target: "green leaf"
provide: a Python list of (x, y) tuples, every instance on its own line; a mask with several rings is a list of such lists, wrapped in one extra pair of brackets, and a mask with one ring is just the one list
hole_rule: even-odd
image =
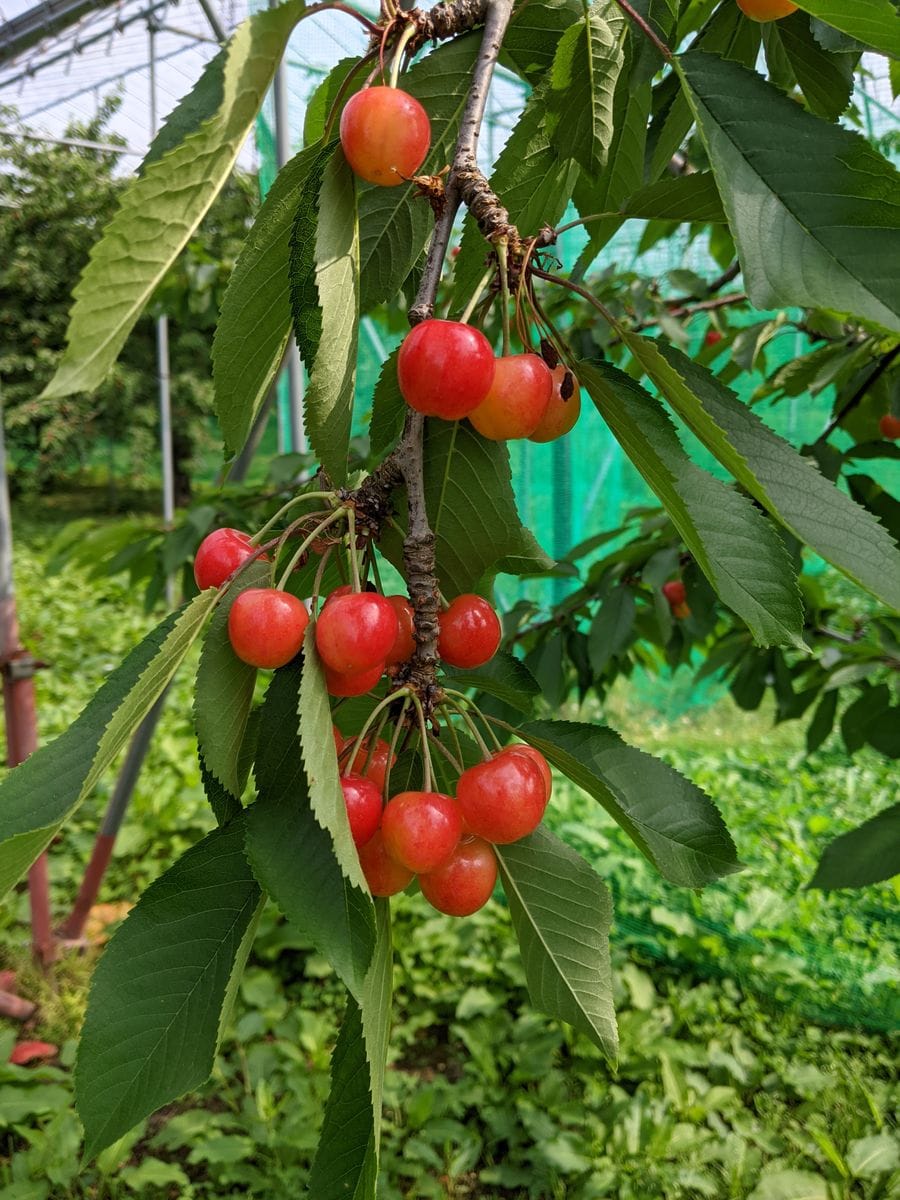
[(897, 18), (896, 6), (889, 0), (853, 0), (852, 4), (844, 0), (797, 0), (802, 10), (869, 46), (890, 55), (895, 59), (900, 58), (900, 23)]
[(686, 222), (724, 222), (726, 218), (714, 177), (711, 172), (699, 171), (691, 174), (666, 178), (646, 186), (631, 194), (620, 206), (620, 212), (629, 217)]
[(248, 587), (260, 587), (270, 574), (270, 565), (256, 560), (232, 585), (218, 607), (208, 628), (199, 662), (194, 697), (194, 720), (200, 752), (207, 770), (235, 797), (241, 797), (245, 783), (241, 770), (241, 753), (249, 718), (257, 670), (241, 661), (231, 647), (227, 625), (231, 606), (238, 595)]
[(566, 28), (578, 22), (583, 12), (582, 0), (530, 0), (527, 4), (516, 6), (503, 41), (501, 52), (501, 62), (510, 67), (532, 86), (538, 86), (551, 67), (559, 41)]
[[(75, 301), (67, 334), (67, 346), (54, 377), (42, 393), (48, 399), (96, 389), (106, 377), (144, 307), (212, 203), (230, 173), (258, 111), (290, 33), (304, 12), (303, 0), (290, 0), (276, 8), (261, 10), (240, 25), (230, 41), (220, 87), (212, 67), (205, 72), (190, 104), (197, 108), (186, 120), (187, 101), (176, 109), (179, 134), (190, 128), (189, 136), (149, 163), (124, 191), (120, 208), (91, 252), (90, 260), (74, 292)], [(169, 144), (166, 134), (158, 145)]]
[[(334, 105), (343, 95), (346, 99), (365, 82), (365, 74), (359, 57), (346, 57), (337, 63), (316, 88), (307, 102), (304, 114), (303, 143), (305, 147), (312, 147), (323, 140), (327, 119)], [(356, 68), (358, 71), (357, 79), (346, 92), (341, 90)]]
[(610, 659), (618, 655), (630, 643), (636, 610), (633, 588), (627, 585), (616, 586), (602, 603), (591, 624), (588, 645), (588, 652), (592, 668), (598, 676), (603, 674)]
[[(334, 154), (326, 164), (318, 200), (318, 218), (314, 234), (307, 217), (295, 223), (291, 257), (292, 299), (298, 345), (311, 373), (305, 400), (306, 429), (312, 446), (333, 483), (340, 485), (346, 481), (356, 373), (359, 314), (359, 235), (355, 177), (341, 154)], [(318, 297), (314, 318), (309, 306), (309, 289), (299, 290), (303, 273), (299, 265), (308, 261), (308, 246), (315, 237), (315, 289)], [(314, 322), (319, 331), (328, 329), (328, 338), (316, 344), (314, 358), (309, 358), (309, 338), (304, 338), (303, 321)]]
[(820, 747), (829, 736), (833, 730), (837, 709), (838, 693), (836, 689), (831, 691), (824, 692), (817, 706), (812, 719), (807, 729), (806, 740), (807, 754), (812, 754)]
[(374, 1200), (377, 1180), (384, 1073), (389, 1039), (392, 990), (392, 952), (389, 904), (384, 899), (376, 901), (377, 937), (375, 955), (366, 978), (361, 1006), (349, 996), (344, 1020), (332, 1058), (330, 1095), (325, 1111), (322, 1131), (309, 1181), (308, 1194), (319, 1200)]
[(85, 1156), (90, 1159), (153, 1111), (206, 1081), (212, 1069), (220, 1034), (220, 1019), (240, 949), (260, 902), (260, 893), (243, 853), (243, 822), (237, 821), (206, 836), (148, 888), (114, 936), (95, 970), (79, 1048), (75, 1077), (76, 1103), (85, 1131)]
[(563, 158), (574, 159), (588, 174), (595, 175), (605, 167), (613, 135), (613, 104), (617, 81), (624, 59), (625, 18), (614, 0), (595, 0), (587, 10), (585, 18), (566, 30), (559, 42), (551, 70), (546, 98), (546, 128)]
[(854, 67), (857, 56), (850, 54), (833, 54), (823, 50), (812, 34), (808, 17), (800, 11), (771, 24), (773, 35), (778, 37), (799, 85), (811, 110), (829, 121), (835, 121), (849, 104), (854, 85)]
[(825, 1180), (821, 1175), (799, 1170), (768, 1170), (761, 1175), (756, 1187), (750, 1194), (748, 1200), (829, 1200), (829, 1189)]
[[(261, 712), (261, 735), (255, 770), (258, 800), (247, 812), (247, 855), (256, 877), (287, 918), (306, 934), (334, 968), (355, 999), (361, 1000), (364, 979), (375, 948), (375, 921), (369, 893), (350, 883), (343, 875), (328, 831), (317, 822), (310, 805), (310, 796), (300, 748), (298, 707), (301, 683), (301, 665), (297, 661), (275, 672)], [(322, 757), (330, 753), (336, 774), (337, 764), (330, 723)]]
[(459, 689), (473, 688), (498, 699), (524, 713), (530, 714), (534, 706), (534, 698), (541, 693), (539, 685), (523, 662), (505, 651), (498, 651), (488, 663), (481, 667), (467, 670), (461, 669), (445, 670), (445, 683)]
[(832, 841), (825, 849), (809, 886), (827, 891), (842, 888), (857, 888), (884, 881), (900, 873), (900, 804), (895, 804), (856, 828)]
[(795, 568), (774, 526), (744, 496), (690, 462), (671, 423), (658, 401), (622, 372), (609, 365), (582, 364), (578, 367), (578, 377), (632, 462), (662, 502), (683, 540), (720, 598), (746, 622), (759, 644), (792, 644), (802, 648), (803, 616)]
[(307, 631), (305, 642), (302, 681), (299, 694), (299, 728), (303, 762), (308, 783), (310, 809), (320, 827), (330, 835), (337, 861), (345, 878), (365, 895), (369, 893), (350, 831), (334, 747), (330, 699), (326, 689), (323, 671), (315, 647), (315, 630), (312, 622)]
[(809, 458), (800, 455), (768, 427), (710, 372), (672, 347), (626, 332), (625, 343), (657, 387), (688, 426), (749, 493), (795, 535), (833, 565), (894, 609), (900, 609), (900, 554), (887, 533), (875, 519), (820, 474)]
[(612, 906), (608, 888), (582, 858), (543, 826), (517, 843), (496, 847), (502, 880), (523, 961), (529, 994), (534, 1006), (551, 1016), (565, 1021), (592, 1040), (612, 1062), (619, 1047), (613, 1000), (608, 935), (612, 917)]
[(208, 769), (200, 753), (199, 760), (201, 777), (204, 793), (216, 819), (218, 825), (224, 825), (235, 818), (241, 812), (242, 806), (238, 797), (229, 792), (213, 774)]
[(385, 361), (374, 390), (372, 414), (370, 425), (370, 443), (371, 453), (377, 457), (383, 457), (399, 439), (408, 409), (399, 387), (397, 372), (398, 347)]
[(520, 736), (543, 753), (549, 762), (602, 805), (670, 882), (686, 887), (698, 887), (741, 869), (734, 844), (714, 803), (702, 790), (665, 763), (623, 742), (619, 735), (605, 727), (566, 721), (531, 721), (519, 729)]
[(302, 180), (292, 200), (292, 227), (290, 235), (289, 272), (290, 307), (299, 354), (310, 370), (314, 366), (322, 331), (322, 313), (316, 275), (316, 246), (319, 217), (320, 198), (326, 169), (335, 156), (336, 141), (317, 148), (310, 168)]
[(852, 1140), (849, 1144), (846, 1157), (847, 1163), (854, 1177), (860, 1179), (871, 1179), (900, 1168), (900, 1146), (894, 1134), (886, 1132)]
[(760, 309), (795, 306), (824, 308), (865, 318), (895, 331), (900, 330), (900, 277), (894, 268), (900, 191), (898, 171), (860, 136), (840, 126), (828, 124), (810, 114), (754, 72), (705, 52), (691, 51), (678, 59), (677, 68), (685, 81), (736, 242), (747, 292), (753, 304)]
[(0, 895), (4, 894), (30, 866), (97, 783), (167, 685), (200, 632), (217, 598), (211, 588), (162, 622), (126, 658), (110, 676), (71, 727), (8, 774), (0, 787)]
[(281, 363), (291, 329), (290, 282), (288, 268), (292, 224), (307, 189), (316, 197), (323, 167), (333, 149), (333, 143), (327, 147), (314, 146), (297, 154), (279, 172), (248, 234), (225, 291), (213, 344), (213, 377), (218, 418), (228, 452), (237, 452), (243, 445)]

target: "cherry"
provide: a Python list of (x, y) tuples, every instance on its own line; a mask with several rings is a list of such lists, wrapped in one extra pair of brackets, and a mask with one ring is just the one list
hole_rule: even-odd
[(496, 844), (505, 844), (517, 841), (533, 831), (542, 820), (548, 799), (544, 774), (536, 761), (521, 754), (504, 753), (464, 771), (458, 782), (457, 799), (466, 826), (476, 835)]
[(382, 666), (398, 635), (398, 620), (394, 608), (386, 598), (376, 593), (362, 592), (343, 595), (329, 601), (323, 608), (316, 622), (316, 645), (323, 662), (334, 671), (342, 675), (354, 675), (371, 670), (377, 663)]
[(758, 22), (766, 22), (778, 19), (794, 12), (798, 6), (790, 0), (737, 0), (738, 6), (745, 15)]
[(473, 594), (463, 594), (456, 597), (439, 617), (438, 651), (441, 658), (449, 665), (462, 668), (473, 668), (483, 665), (493, 657), (500, 643), (502, 631), (499, 620), (492, 606), (481, 597)]
[(537, 443), (546, 443), (566, 434), (572, 429), (580, 416), (581, 408), (581, 397), (580, 386), (577, 379), (562, 363), (551, 371), (553, 384), (550, 399), (544, 414), (530, 436), (530, 440)]
[(462, 831), (460, 811), (455, 801), (449, 796), (436, 792), (408, 791), (394, 796), (384, 809), (382, 820), (382, 833), (387, 851), (395, 860), (414, 872), (432, 871), (446, 861), (459, 842)]
[(352, 837), (357, 847), (365, 845), (371, 838), (379, 827), (382, 813), (381, 789), (371, 780), (359, 775), (347, 773), (343, 775), (340, 780), (345, 802)]
[(435, 909), (443, 913), (455, 916), (471, 915), (485, 904), (492, 894), (497, 876), (497, 860), (493, 849), (489, 843), (476, 837), (469, 837), (460, 842), (447, 861), (433, 872), (421, 874), (419, 880), (422, 892)]
[(661, 589), (669, 604), (673, 615), (677, 619), (685, 619), (691, 615), (691, 611), (686, 601), (686, 591), (684, 583), (680, 580), (673, 580), (664, 584)]
[[(380, 793), (384, 787), (390, 750), (388, 743), (382, 739), (377, 739), (371, 756), (366, 766), (369, 743), (368, 737), (362, 743), (359, 751), (345, 767), (346, 772), (355, 772), (362, 775), (375, 784)], [(348, 739), (344, 744), (344, 749), (351, 749), (354, 739)], [(396, 753), (391, 760), (392, 767), (396, 762)]]
[(326, 663), (324, 672), (327, 691), (334, 697), (349, 697), (362, 695), (372, 690), (378, 683), (384, 671), (384, 663), (378, 663), (374, 667), (362, 672), (345, 674), (332, 670)]
[(243, 661), (253, 666), (263, 668), (277, 668), (292, 660), (301, 648), (309, 617), (304, 604), (295, 596), (273, 588), (249, 588), (238, 595), (231, 607), (228, 619), (228, 636), (235, 654)]
[(374, 834), (358, 851), (361, 866), (370, 890), (374, 896), (387, 897), (395, 894), (405, 889), (413, 879), (414, 873), (397, 862), (387, 852), (381, 830), (377, 830)]
[(704, 345), (710, 347), (718, 344), (723, 339), (723, 334), (718, 330), (714, 328), (710, 328), (706, 333), (704, 339)]
[(340, 121), (340, 140), (346, 159), (357, 176), (371, 183), (389, 187), (401, 185), (417, 172), (428, 152), (431, 138), (430, 122), (426, 111), (419, 101), (401, 89), (384, 86), (370, 86), (352, 96), (343, 109)]
[(541, 357), (532, 353), (497, 357), (493, 382), (486, 396), (479, 406), (469, 414), (470, 422), (482, 436), (496, 441), (527, 437), (532, 434), (547, 410), (553, 388), (553, 377), (550, 369)]
[(884, 415), (880, 418), (879, 425), (879, 430), (883, 438), (891, 440), (900, 439), (900, 418), (889, 413)]
[(194, 576), (197, 586), (201, 591), (211, 587), (220, 587), (230, 575), (251, 556), (255, 548), (248, 534), (234, 528), (221, 528), (211, 532), (201, 543), (194, 558)]
[(544, 780), (547, 801), (549, 801), (552, 791), (552, 773), (550, 767), (545, 758), (536, 748), (526, 744), (516, 743), (498, 752), (498, 756), (502, 754), (518, 755), (526, 757), (537, 764)]
[(414, 623), (414, 611), (407, 598), (401, 595), (391, 595), (386, 598), (395, 610), (398, 620), (398, 634), (386, 658), (386, 665), (398, 664), (404, 662), (411, 658), (415, 650)]
[(480, 331), (465, 323), (435, 319), (428, 319), (415, 326), (405, 338), (398, 355), (398, 379), (400, 390), (409, 406), (423, 414), (453, 420), (466, 416), (482, 402), (490, 389), (494, 377), (495, 359), (490, 343)]

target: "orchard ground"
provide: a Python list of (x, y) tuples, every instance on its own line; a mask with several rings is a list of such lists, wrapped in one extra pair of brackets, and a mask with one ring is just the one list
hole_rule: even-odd
[[(727, 699), (671, 722), (618, 691), (607, 716), (629, 741), (667, 758), (712, 793), (722, 809), (748, 869), (701, 893), (684, 893), (660, 880), (597, 805), (558, 780), (548, 820), (610, 880), (617, 898), (612, 943), (622, 1047), (618, 1073), (611, 1073), (589, 1042), (530, 1009), (506, 909), (498, 899), (464, 922), (437, 917), (418, 895), (397, 901), (396, 1014), (387, 1092), (382, 1197), (506, 1200), (678, 1200), (696, 1197), (823, 1200), (900, 1197), (896, 1023), (899, 941), (889, 919), (898, 891), (890, 885), (828, 896), (803, 890), (826, 841), (896, 798), (891, 764), (868, 750), (849, 761), (835, 736), (810, 760), (796, 724), (772, 728), (769, 713), (743, 714)], [(209, 1086), (158, 1115), (80, 1170), (78, 1122), (72, 1107), (71, 1070), (93, 955), (67, 957), (44, 979), (27, 963), (25, 896), (21, 893), (4, 910), (0, 932), (3, 965), (18, 970), (21, 991), (40, 998), (39, 1016), (25, 1033), (6, 1023), (0, 1032), (0, 1058), (5, 1062), (17, 1034), (61, 1046), (54, 1066), (0, 1067), (0, 1200), (60, 1200), (71, 1197), (294, 1197), (303, 1189), (321, 1118), (342, 991), (326, 964), (269, 909), (264, 917), (232, 1028)], [(47, 577), (44, 569), (56, 519), (31, 507), (15, 513), (17, 594), (24, 641), (53, 667), (37, 681), (42, 741), (65, 729), (124, 651), (154, 623), (123, 584), (76, 573)], [(203, 796), (191, 727), (188, 672), (182, 672), (167, 705), (100, 900), (125, 905), (213, 824)], [(108, 778), (51, 851), (57, 915), (72, 901), (113, 778)]]

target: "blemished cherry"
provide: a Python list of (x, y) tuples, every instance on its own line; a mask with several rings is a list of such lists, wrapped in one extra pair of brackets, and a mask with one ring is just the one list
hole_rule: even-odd
[(333, 670), (326, 664), (324, 669), (326, 688), (330, 695), (337, 697), (350, 697), (362, 695), (376, 687), (384, 671), (384, 663), (378, 663), (374, 667), (362, 672), (344, 674)]
[(329, 601), (318, 616), (315, 629), (317, 650), (326, 666), (343, 675), (357, 674), (370, 670), (377, 664), (383, 664), (397, 637), (398, 621), (394, 608), (384, 596), (376, 593), (360, 592), (341, 596)]
[(250, 588), (240, 593), (232, 604), (228, 619), (228, 634), (231, 645), (237, 657), (250, 665), (261, 668), (276, 668), (284, 665), (296, 656), (301, 648), (309, 617), (303, 602), (293, 595), (271, 588)]
[(496, 613), (490, 604), (481, 597), (473, 594), (462, 594), (450, 602), (449, 607), (439, 615), (438, 651), (441, 658), (451, 666), (468, 669), (483, 665), (491, 659), (499, 646), (502, 634), (500, 623)]
[(549, 764), (540, 751), (529, 745), (521, 743), (516, 743), (498, 752), (498, 754), (504, 754), (521, 755), (536, 763), (541, 771), (544, 780), (547, 802), (551, 798), (552, 790), (552, 774)]
[(390, 799), (384, 810), (382, 818), (382, 833), (388, 854), (411, 871), (418, 872), (432, 871), (446, 861), (459, 842), (462, 832), (462, 823), (459, 809), (452, 797), (436, 792), (408, 791), (399, 794)]
[(417, 172), (427, 155), (431, 139), (431, 128), (427, 112), (418, 100), (400, 89), (386, 86), (371, 86), (353, 95), (344, 106), (340, 121), (340, 140), (345, 157), (356, 175), (370, 183), (388, 187), (401, 185)]
[(884, 415), (880, 418), (879, 425), (879, 430), (883, 438), (891, 440), (900, 439), (900, 418), (889, 413)]
[(383, 897), (391, 896), (404, 890), (412, 880), (415, 873), (400, 864), (388, 854), (380, 828), (358, 851), (361, 866), (370, 890), (374, 896)]
[(485, 399), (494, 378), (495, 358), (491, 345), (480, 331), (464, 323), (431, 318), (416, 325), (404, 339), (398, 357), (398, 380), (401, 393), (409, 406), (420, 413), (449, 420), (460, 419), (473, 411)]
[(469, 416), (470, 422), (481, 435), (491, 440), (500, 441), (528, 437), (533, 433), (548, 407), (553, 389), (553, 375), (544, 360), (535, 353), (497, 357), (493, 382), (483, 401)]
[(544, 776), (537, 762), (521, 754), (502, 754), (468, 769), (460, 776), (457, 788), (457, 801), (466, 825), (475, 835), (496, 844), (510, 844), (532, 832), (541, 823), (547, 804), (547, 794)]
[(530, 440), (536, 443), (544, 443), (555, 440), (571, 431), (580, 416), (581, 408), (581, 397), (580, 386), (577, 379), (563, 364), (559, 364), (551, 373), (553, 382), (550, 399), (544, 414), (530, 436)]
[(210, 587), (220, 587), (230, 575), (250, 557), (255, 549), (248, 534), (234, 528), (221, 528), (211, 532), (201, 543), (196, 553), (194, 561), (194, 577), (198, 588), (202, 591)]
[(482, 907), (491, 896), (497, 879), (497, 860), (492, 846), (484, 840), (474, 836), (462, 840), (446, 862), (434, 871), (419, 875), (419, 883), (423, 894), (436, 910), (452, 916), (468, 916)]
[(372, 780), (356, 774), (344, 774), (340, 780), (352, 837), (357, 847), (364, 846), (371, 838), (379, 827), (382, 814), (382, 802), (380, 789)]
[(398, 620), (398, 633), (394, 643), (386, 658), (386, 664), (391, 665), (405, 662), (412, 657), (415, 650), (414, 623), (414, 610), (406, 597), (398, 594), (386, 597), (396, 612)]
[[(390, 750), (389, 744), (383, 739), (377, 738), (371, 757), (367, 760), (369, 740), (367, 737), (361, 745), (359, 751), (352, 761), (348, 761), (344, 768), (348, 772), (353, 772), (362, 775), (375, 784), (380, 793), (384, 787)], [(355, 739), (348, 739), (344, 744), (344, 748), (349, 752)], [(396, 762), (396, 753), (391, 761), (392, 767)]]
[(778, 19), (791, 14), (799, 7), (790, 0), (737, 0), (738, 6), (745, 15), (758, 22), (766, 22)]

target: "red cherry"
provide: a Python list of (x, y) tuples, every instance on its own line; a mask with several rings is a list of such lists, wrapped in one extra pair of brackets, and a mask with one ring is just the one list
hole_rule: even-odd
[(376, 593), (362, 592), (337, 597), (324, 606), (316, 622), (316, 645), (323, 662), (334, 671), (343, 675), (356, 674), (369, 670), (377, 664), (383, 664), (398, 635), (398, 620), (394, 608), (386, 598)]
[(340, 780), (345, 802), (352, 837), (357, 847), (365, 845), (371, 838), (379, 827), (382, 814), (382, 806), (381, 791), (372, 780), (356, 774), (344, 774)]
[(194, 558), (194, 577), (198, 587), (201, 591), (211, 587), (220, 587), (229, 576), (251, 556), (255, 548), (251, 542), (250, 535), (232, 528), (222, 528), (212, 531), (201, 543)]
[(398, 633), (394, 643), (386, 658), (386, 664), (390, 665), (405, 662), (411, 658), (415, 650), (414, 623), (414, 611), (407, 598), (401, 595), (391, 595), (386, 598), (395, 610), (398, 620)]
[(497, 860), (492, 846), (482, 839), (471, 837), (461, 842), (442, 866), (433, 871), (419, 876), (420, 887), (427, 900), (440, 912), (455, 916), (471, 915), (485, 904), (492, 894), (497, 876)]
[(533, 831), (541, 823), (547, 803), (546, 783), (541, 769), (535, 761), (521, 754), (502, 754), (490, 760), (467, 769), (460, 777), (457, 789), (457, 799), (465, 824), (478, 836), (497, 844), (506, 844), (517, 841)]
[(346, 584), (334, 589), (326, 598), (323, 604), (323, 608), (334, 600), (342, 596), (353, 594), (353, 588), (351, 584)]
[(900, 439), (900, 417), (888, 413), (883, 415), (880, 419), (879, 424), (879, 430), (883, 438), (891, 440)]
[(719, 343), (723, 339), (723, 334), (718, 330), (714, 328), (710, 328), (706, 333), (704, 339), (704, 345), (710, 347)]
[(452, 420), (466, 416), (481, 403), (489, 391), (494, 377), (495, 359), (490, 343), (479, 330), (459, 322), (431, 319), (415, 326), (405, 338), (398, 357), (398, 380), (401, 393), (412, 408), (426, 415)]
[(500, 643), (502, 631), (499, 620), (492, 606), (481, 597), (473, 594), (464, 594), (455, 598), (439, 617), (438, 651), (441, 658), (449, 665), (462, 668), (473, 668), (483, 665), (493, 657)]
[(673, 580), (664, 584), (661, 589), (669, 604), (673, 609), (677, 606), (685, 603), (686, 599), (686, 589), (684, 583), (680, 580)]
[(553, 384), (550, 399), (544, 414), (530, 435), (530, 440), (537, 443), (545, 443), (567, 434), (574, 426), (580, 416), (581, 406), (581, 395), (579, 381), (562, 363), (551, 372)]
[[(373, 782), (381, 793), (384, 787), (390, 750), (388, 743), (382, 739), (377, 739), (373, 752), (366, 765), (369, 742), (368, 737), (362, 743), (359, 751), (352, 761), (345, 765), (345, 771), (360, 774)], [(344, 748), (349, 751), (352, 747), (354, 739), (349, 739), (344, 744)], [(397, 757), (395, 753), (391, 761), (392, 766), (396, 763)]]
[(793, 13), (797, 9), (797, 5), (790, 0), (737, 0), (738, 6), (745, 15), (758, 22), (766, 22), (778, 19)]
[(401, 185), (417, 172), (428, 152), (431, 138), (430, 122), (426, 111), (419, 101), (401, 89), (383, 86), (370, 86), (352, 96), (343, 109), (340, 121), (340, 140), (346, 158), (356, 175), (371, 183), (389, 187)]
[(330, 695), (337, 697), (349, 697), (362, 695), (376, 687), (384, 671), (384, 663), (378, 663), (367, 671), (344, 674), (334, 671), (326, 664), (324, 669), (326, 688)]
[(387, 851), (395, 860), (414, 872), (431, 871), (446, 861), (459, 842), (462, 830), (461, 815), (456, 803), (450, 796), (432, 792), (410, 791), (395, 795), (384, 809), (382, 820), (382, 832)]
[(359, 848), (359, 861), (370, 890), (374, 896), (387, 897), (395, 894), (405, 889), (413, 879), (414, 873), (397, 862), (387, 854), (381, 829), (377, 830), (365, 845)]
[(469, 416), (470, 422), (482, 436), (497, 441), (529, 437), (534, 431), (547, 411), (553, 388), (553, 375), (544, 360), (535, 353), (497, 357), (493, 382), (484, 400)]
[(527, 758), (538, 765), (544, 780), (547, 802), (551, 798), (552, 790), (552, 773), (550, 767), (545, 758), (537, 749), (529, 745), (516, 743), (497, 753), (504, 754), (519, 755)]
[(235, 654), (246, 663), (259, 668), (277, 668), (289, 662), (300, 650), (309, 618), (306, 608), (297, 597), (273, 588), (251, 588), (239, 593), (231, 607), (228, 620), (228, 636)]

